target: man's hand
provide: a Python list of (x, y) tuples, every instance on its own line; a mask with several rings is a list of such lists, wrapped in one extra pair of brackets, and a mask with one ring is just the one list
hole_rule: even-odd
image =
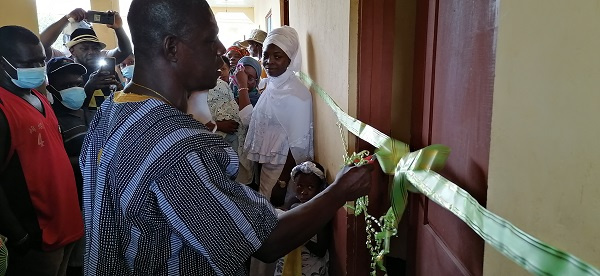
[(79, 22), (85, 19), (86, 17), (86, 11), (81, 8), (77, 8), (72, 11), (67, 15), (67, 19), (72, 18), (76, 21), (74, 22)]
[(367, 164), (359, 167), (351, 166), (346, 166), (338, 173), (334, 182), (332, 185), (336, 192), (340, 194), (346, 201), (352, 201), (362, 196), (367, 195), (370, 189), (371, 177), (371, 173), (375, 165), (371, 164)]
[(110, 14), (114, 14), (114, 24), (110, 25), (111, 24), (107, 24), (107, 27), (114, 29), (118, 29), (122, 28), (123, 24), (122, 18), (121, 17), (118, 12), (112, 11), (106, 11)]
[(222, 121), (218, 121), (216, 122), (217, 126), (217, 130), (228, 134), (233, 134), (236, 132), (239, 125), (240, 124), (233, 120), (224, 120)]
[(112, 74), (108, 71), (94, 71), (90, 76), (88, 81), (85, 85), (84, 88), (88, 96), (91, 96), (95, 90), (107, 88), (110, 88), (111, 85), (118, 85), (119, 83), (114, 74)]

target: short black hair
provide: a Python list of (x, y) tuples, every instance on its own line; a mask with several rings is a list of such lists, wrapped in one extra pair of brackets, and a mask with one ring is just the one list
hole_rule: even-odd
[(161, 47), (165, 36), (172, 35), (179, 37), (188, 37), (192, 32), (194, 24), (199, 16), (207, 16), (210, 12), (210, 8), (206, 0), (133, 0), (131, 4), (127, 19), (129, 24), (136, 55), (143, 59), (152, 58)]
[(20, 43), (25, 44), (36, 45), (40, 43), (39, 38), (31, 31), (23, 27), (11, 25), (12, 26), (6, 26), (0, 27), (0, 55), (7, 57), (16, 55), (18, 49), (16, 45)]
[(230, 67), (230, 61), (228, 57), (223, 55), (222, 57), (221, 55), (222, 60), (223, 60), (227, 67)]

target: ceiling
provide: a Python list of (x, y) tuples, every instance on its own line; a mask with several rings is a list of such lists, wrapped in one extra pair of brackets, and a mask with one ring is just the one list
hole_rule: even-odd
[(254, 7), (254, 0), (207, 0), (210, 6), (215, 7)]

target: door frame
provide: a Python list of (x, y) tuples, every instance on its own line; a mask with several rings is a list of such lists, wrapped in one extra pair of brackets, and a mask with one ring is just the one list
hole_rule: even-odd
[[(357, 118), (365, 123), (374, 127), (386, 135), (390, 135), (392, 127), (390, 118), (392, 110), (392, 96), (393, 60), (388, 55), (394, 51), (395, 0), (359, 0), (358, 36), (357, 109)], [(366, 239), (364, 217), (348, 214), (346, 275), (370, 275), (370, 255), (365, 245)], [(379, 185), (372, 185), (369, 195), (369, 213), (377, 217), (384, 214), (390, 206), (389, 201), (388, 185), (380, 185), (389, 182), (389, 177), (380, 170), (376, 170), (373, 175), (373, 182)], [(356, 138), (355, 151), (368, 150), (372, 153), (374, 149), (369, 143)]]

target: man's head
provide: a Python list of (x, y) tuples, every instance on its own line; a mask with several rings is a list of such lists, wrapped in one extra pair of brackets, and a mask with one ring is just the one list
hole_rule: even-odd
[(153, 72), (162, 72), (180, 85), (188, 92), (206, 90), (214, 87), (220, 74), (219, 70), (223, 62), (220, 56), (224, 54), (224, 47), (218, 38), (218, 27), (209, 6), (205, 0), (133, 0), (128, 16), (128, 21), (131, 29), (132, 41), (135, 46), (136, 60), (136, 72), (143, 74)]
[(5, 26), (0, 28), (0, 85), (10, 91), (14, 91), (19, 88), (23, 89), (34, 88), (41, 85), (45, 79), (45, 51), (37, 36), (27, 29), (19, 26)]
[(133, 54), (131, 54), (121, 63), (119, 65), (122, 74), (126, 79), (130, 80), (132, 79), (135, 66), (135, 58)]
[(71, 40), (65, 44), (66, 46), (72, 54), (73, 58), (76, 62), (81, 64), (89, 70), (95, 70), (98, 66), (101, 50), (107, 46), (104, 43), (100, 42), (95, 32), (91, 29), (83, 28), (79, 28), (74, 31), (71, 35)]
[(48, 80), (49, 84), (47, 90), (66, 107), (75, 110), (81, 108), (86, 96), (83, 87), (84, 85), (83, 76), (87, 71), (85, 67), (80, 64), (76, 63), (71, 59), (64, 57), (57, 58), (54, 58), (48, 61), (47, 70)]
[(252, 57), (261, 58), (263, 49), (263, 44), (267, 34), (266, 32), (259, 29), (255, 29), (253, 30), (252, 30), (250, 35), (248, 39), (242, 42), (242, 46), (246, 47), (250, 53)]

